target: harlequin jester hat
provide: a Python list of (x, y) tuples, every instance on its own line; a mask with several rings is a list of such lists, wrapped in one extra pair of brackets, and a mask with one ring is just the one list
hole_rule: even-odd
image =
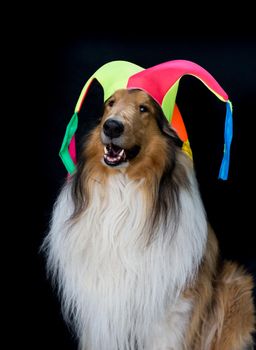
[(118, 89), (124, 88), (133, 89), (141, 89), (150, 95), (161, 107), (165, 116), (177, 133), (183, 143), (182, 149), (192, 158), (192, 153), (190, 147), (186, 130), (180, 113), (175, 102), (179, 84), (181, 77), (185, 75), (191, 75), (201, 80), (203, 84), (221, 100), (226, 103), (226, 114), (224, 134), (224, 148), (223, 157), (219, 173), (219, 179), (227, 180), (228, 175), (233, 124), (232, 119), (232, 105), (227, 94), (209, 72), (197, 64), (193, 62), (185, 60), (173, 60), (145, 69), (132, 63), (125, 61), (114, 61), (107, 63), (97, 70), (89, 79), (83, 88), (75, 108), (74, 113), (68, 125), (59, 154), (69, 174), (72, 174), (76, 168), (75, 132), (78, 126), (79, 112), (92, 83), (96, 79), (101, 85), (104, 92), (104, 102)]

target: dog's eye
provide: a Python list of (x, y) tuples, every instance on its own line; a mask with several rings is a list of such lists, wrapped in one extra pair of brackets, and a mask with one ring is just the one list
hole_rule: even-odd
[(148, 111), (148, 107), (147, 107), (144, 105), (140, 105), (139, 108), (141, 113), (149, 112)]
[(114, 100), (110, 100), (108, 103), (108, 106), (111, 107), (113, 106), (115, 101)]

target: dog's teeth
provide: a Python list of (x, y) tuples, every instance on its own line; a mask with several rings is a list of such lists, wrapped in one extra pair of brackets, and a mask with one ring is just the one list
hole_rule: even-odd
[(114, 165), (121, 161), (122, 160), (126, 160), (126, 157), (125, 150), (120, 148), (119, 153), (117, 147), (116, 150), (112, 150), (108, 145), (105, 145), (104, 148), (104, 159), (111, 164)]

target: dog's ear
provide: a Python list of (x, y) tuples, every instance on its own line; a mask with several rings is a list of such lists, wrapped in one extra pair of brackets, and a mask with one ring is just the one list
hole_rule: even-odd
[(177, 147), (182, 148), (183, 143), (176, 132), (173, 128), (171, 128), (170, 124), (166, 121), (163, 126), (162, 131), (165, 135), (167, 135), (172, 139), (174, 143)]
[(181, 139), (179, 137), (176, 131), (172, 128), (168, 122), (165, 123), (163, 127), (162, 132), (167, 135), (174, 141), (175, 145), (179, 147), (180, 148), (182, 148), (183, 143)]
[(177, 147), (181, 148), (183, 144), (182, 140), (179, 137), (176, 131), (172, 128), (164, 115), (162, 110), (161, 108), (157, 106), (157, 123), (162, 133), (172, 139), (172, 140)]

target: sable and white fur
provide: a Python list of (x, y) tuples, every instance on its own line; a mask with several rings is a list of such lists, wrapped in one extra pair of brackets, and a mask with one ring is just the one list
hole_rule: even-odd
[[(57, 283), (66, 320), (72, 324), (77, 334), (81, 350), (242, 350), (251, 348), (254, 325), (254, 314), (252, 296), (252, 278), (234, 263), (220, 262), (215, 235), (208, 224), (191, 161), (179, 148), (177, 135), (169, 127), (158, 105), (145, 93), (139, 90), (118, 90), (106, 103), (104, 114), (98, 126), (92, 131), (83, 148), (76, 173), (66, 181), (55, 204), (50, 231), (44, 242), (47, 258), (48, 269)], [(117, 124), (106, 123), (111, 119)]]

